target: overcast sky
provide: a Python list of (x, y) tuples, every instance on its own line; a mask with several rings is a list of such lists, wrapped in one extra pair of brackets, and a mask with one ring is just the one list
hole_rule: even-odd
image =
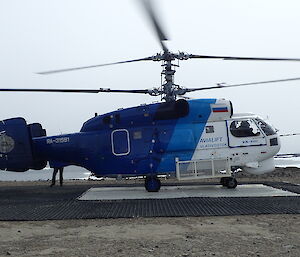
[[(152, 28), (137, 0), (0, 0), (0, 88), (91, 88), (135, 89), (159, 87), (161, 67), (159, 63), (153, 62), (127, 64), (45, 76), (34, 74), (40, 71), (89, 65), (146, 57), (161, 51)], [(300, 2), (296, 0), (205, 0), (161, 0), (156, 3), (165, 30), (171, 39), (167, 44), (171, 51), (184, 51), (192, 54), (300, 58), (300, 18), (299, 14)], [(159, 98), (142, 95), (106, 94), (88, 94), (0, 93), (0, 119), (22, 116), (29, 122), (40, 122), (50, 135), (79, 131), (83, 122), (93, 116), (96, 111), (99, 115), (123, 107), (128, 107), (160, 100)], [(225, 98), (232, 100), (235, 113), (246, 112), (253, 112), (268, 120), (283, 133), (300, 132), (299, 110), (300, 104), (300, 81), (238, 88), (210, 90), (193, 93), (188, 96), (196, 98)], [(221, 81), (229, 84), (288, 78), (300, 77), (300, 62), (259, 62), (211, 60), (190, 60), (181, 62), (175, 77), (175, 82), (185, 87), (211, 86)], [(300, 137), (282, 138), (282, 152), (300, 152)]]

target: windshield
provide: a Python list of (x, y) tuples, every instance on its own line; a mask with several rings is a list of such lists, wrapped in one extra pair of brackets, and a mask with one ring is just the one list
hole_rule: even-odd
[(276, 134), (276, 130), (273, 127), (262, 120), (260, 119), (256, 119), (256, 121), (258, 125), (263, 131), (266, 135), (267, 136), (273, 135)]

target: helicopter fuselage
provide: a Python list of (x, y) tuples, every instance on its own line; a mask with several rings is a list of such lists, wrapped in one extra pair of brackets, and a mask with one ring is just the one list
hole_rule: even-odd
[(273, 156), (280, 150), (280, 142), (275, 130), (256, 115), (250, 114), (233, 115), (232, 105), (229, 101), (221, 99), (200, 99), (191, 101), (180, 100), (175, 102), (159, 103), (120, 110), (95, 117), (85, 122), (79, 133), (48, 137), (41, 137), (33, 138), (33, 150), (40, 159), (49, 161), (51, 167), (56, 168), (72, 165), (81, 166), (89, 170), (97, 176), (116, 177), (168, 174), (175, 174), (175, 159), (184, 160), (194, 160), (218, 158), (226, 158), (230, 159), (231, 166), (242, 168), (246, 171), (255, 174), (262, 174), (274, 170)]

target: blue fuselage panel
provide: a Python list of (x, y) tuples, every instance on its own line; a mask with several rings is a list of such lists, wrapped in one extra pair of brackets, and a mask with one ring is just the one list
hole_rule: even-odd
[(58, 167), (72, 165), (76, 165), (84, 167), (99, 176), (110, 176), (123, 175), (132, 176), (148, 174), (163, 174), (175, 171), (175, 158), (177, 157), (183, 160), (188, 160), (192, 157), (207, 121), (211, 113), (211, 104), (215, 103), (217, 99), (188, 100), (188, 112), (182, 112), (181, 118), (175, 116), (182, 111), (178, 107), (162, 106), (164, 104), (154, 104), (125, 109), (92, 118), (84, 124), (80, 132), (78, 133), (49, 137), (41, 137), (33, 139), (34, 147), (40, 158), (47, 159), (52, 167)]

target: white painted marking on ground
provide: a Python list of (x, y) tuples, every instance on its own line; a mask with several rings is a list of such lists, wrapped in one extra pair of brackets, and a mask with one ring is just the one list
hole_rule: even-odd
[(112, 200), (135, 199), (166, 199), (175, 198), (198, 197), (264, 197), (287, 196), (298, 196), (298, 194), (286, 191), (261, 184), (251, 184), (247, 185), (239, 185), (234, 189), (230, 189), (217, 185), (209, 185), (187, 186), (162, 186), (159, 192), (155, 193), (151, 193), (146, 191), (144, 187), (99, 187), (91, 188), (76, 199), (81, 200)]

